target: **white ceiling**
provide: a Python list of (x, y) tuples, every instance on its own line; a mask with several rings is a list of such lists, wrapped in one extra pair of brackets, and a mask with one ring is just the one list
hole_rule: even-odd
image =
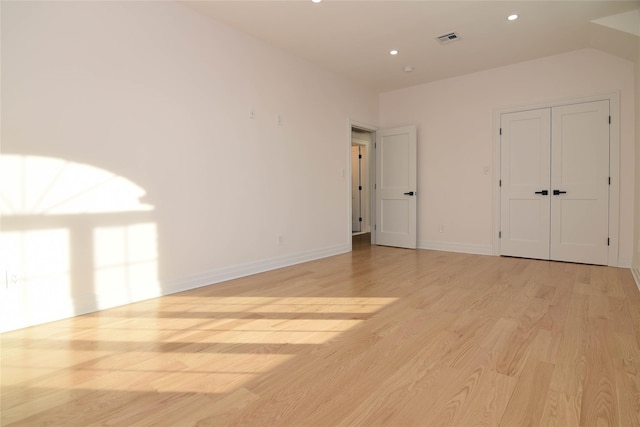
[[(621, 44), (631, 42), (637, 47), (639, 36), (605, 28), (590, 21), (640, 8), (640, 0), (507, 1), (351, 0), (325, 0), (317, 5), (308, 0), (214, 1), (183, 1), (183, 3), (215, 19), (380, 92), (396, 89), (582, 48), (594, 47), (625, 56)], [(460, 40), (442, 46), (435, 37), (454, 31), (460, 35)], [(521, 17), (512, 23), (505, 19), (511, 13), (518, 13)], [(414, 71), (408, 74), (402, 68), (413, 65)], [(395, 57), (388, 54), (392, 48), (400, 51)]]

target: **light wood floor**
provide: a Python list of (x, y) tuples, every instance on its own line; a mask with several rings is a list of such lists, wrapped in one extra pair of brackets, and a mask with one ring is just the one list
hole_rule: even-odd
[(640, 296), (629, 270), (583, 265), (359, 245), (355, 252), (145, 302), (2, 335), (2, 425), (227, 426), (562, 426), (640, 426)]

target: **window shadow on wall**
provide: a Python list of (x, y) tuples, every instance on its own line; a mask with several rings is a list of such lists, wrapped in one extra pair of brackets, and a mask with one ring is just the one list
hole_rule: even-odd
[(0, 332), (94, 311), (160, 295), (158, 272), (157, 226), (153, 219), (154, 207), (141, 201), (146, 191), (127, 179), (101, 168), (56, 158), (3, 153), (0, 158)]

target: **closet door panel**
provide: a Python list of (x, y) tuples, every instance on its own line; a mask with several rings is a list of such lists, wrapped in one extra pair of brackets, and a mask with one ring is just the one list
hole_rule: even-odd
[(549, 187), (550, 183), (550, 109), (539, 109), (527, 111), (503, 114), (501, 121), (501, 255), (543, 259), (549, 259), (550, 205)]
[(597, 264), (608, 264), (608, 242), (609, 164), (609, 101), (592, 102), (552, 108), (551, 173), (551, 226), (550, 259), (555, 260)]

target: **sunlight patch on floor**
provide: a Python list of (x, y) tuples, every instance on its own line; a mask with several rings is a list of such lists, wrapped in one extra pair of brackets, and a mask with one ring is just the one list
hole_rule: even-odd
[[(323, 345), (361, 324), (365, 320), (350, 317), (356, 315), (371, 315), (393, 302), (396, 298), (223, 297), (197, 297), (171, 296), (162, 298), (157, 311), (149, 310), (147, 302), (126, 307), (129, 318), (120, 323), (112, 319), (123, 313), (122, 307), (92, 315), (80, 317), (51, 324), (50, 329), (56, 338), (43, 336), (31, 340), (28, 348), (20, 345), (19, 332), (4, 334), (3, 339), (3, 388), (13, 391), (6, 395), (5, 403), (10, 410), (27, 411), (57, 402), (62, 391), (65, 396), (74, 390), (193, 393), (229, 393), (296, 357), (289, 353), (288, 346), (300, 353), (300, 346)], [(192, 311), (183, 311), (184, 315), (197, 314), (192, 318), (179, 317), (181, 312), (168, 312), (178, 317), (164, 317), (174, 301), (184, 309), (186, 303)], [(20, 402), (21, 390), (35, 390), (32, 403)], [(206, 318), (211, 313), (221, 314), (216, 318)], [(104, 328), (84, 329), (102, 324)]]

